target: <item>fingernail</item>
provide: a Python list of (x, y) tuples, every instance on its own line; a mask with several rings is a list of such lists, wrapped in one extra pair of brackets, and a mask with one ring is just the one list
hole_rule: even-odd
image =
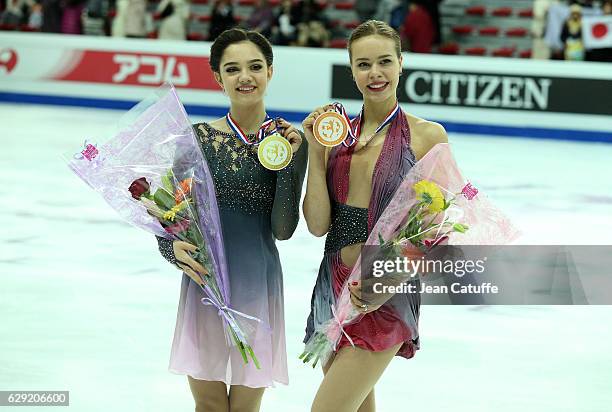
[(357, 281), (353, 281), (352, 284), (354, 286), (358, 285), (358, 282)]

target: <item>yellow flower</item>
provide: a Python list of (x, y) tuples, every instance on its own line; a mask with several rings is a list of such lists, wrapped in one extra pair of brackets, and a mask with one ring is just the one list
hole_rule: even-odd
[(184, 201), (173, 207), (168, 211), (164, 213), (163, 217), (165, 220), (174, 221), (176, 214), (183, 210), (187, 205), (187, 201)]
[(439, 187), (435, 183), (426, 180), (422, 180), (413, 185), (417, 198), (417, 200), (427, 205), (428, 211), (435, 213), (439, 212), (443, 210), (445, 205), (444, 197)]

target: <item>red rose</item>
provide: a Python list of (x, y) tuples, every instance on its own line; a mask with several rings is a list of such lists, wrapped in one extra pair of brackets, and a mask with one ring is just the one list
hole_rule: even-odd
[(133, 198), (140, 201), (141, 196), (149, 191), (150, 185), (144, 177), (142, 177), (132, 182), (128, 190), (129, 190)]

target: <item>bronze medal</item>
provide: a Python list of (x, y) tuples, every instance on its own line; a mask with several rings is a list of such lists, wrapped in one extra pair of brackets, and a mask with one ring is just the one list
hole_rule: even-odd
[(349, 125), (344, 117), (339, 113), (329, 111), (331, 112), (326, 112), (319, 116), (316, 120), (313, 127), (313, 132), (314, 136), (320, 144), (329, 147), (334, 147), (342, 143), (346, 138), (349, 132)]

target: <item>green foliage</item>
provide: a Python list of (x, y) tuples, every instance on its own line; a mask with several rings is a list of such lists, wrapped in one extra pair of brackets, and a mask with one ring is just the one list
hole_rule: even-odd
[(171, 169), (167, 172), (167, 174), (161, 177), (162, 186), (167, 192), (172, 193), (174, 192), (174, 186), (172, 183), (174, 176), (174, 175)]
[(163, 210), (169, 210), (175, 206), (175, 201), (174, 196), (163, 188), (158, 188), (153, 197), (154, 202)]

